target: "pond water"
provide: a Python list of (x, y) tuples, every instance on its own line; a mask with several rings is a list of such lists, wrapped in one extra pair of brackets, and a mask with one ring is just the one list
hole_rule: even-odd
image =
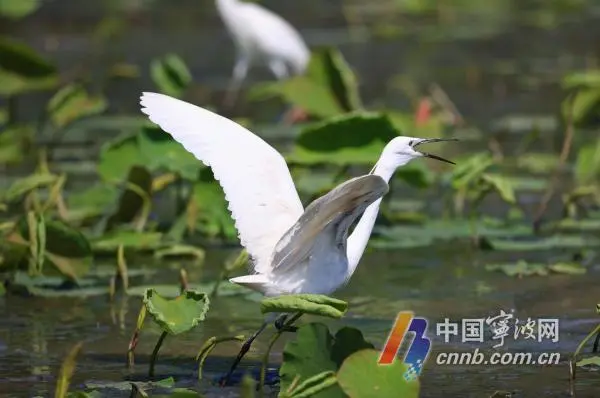
[[(487, 397), (497, 390), (511, 391), (517, 397), (529, 397), (535, 394), (550, 397), (568, 396), (569, 386), (568, 357), (598, 321), (589, 303), (596, 299), (598, 266), (587, 276), (554, 276), (517, 279), (484, 271), (480, 265), (473, 265), (467, 248), (458, 251), (451, 245), (443, 245), (432, 250), (375, 251), (367, 254), (350, 284), (336, 296), (350, 302), (350, 311), (341, 321), (327, 321), (333, 331), (342, 326), (358, 326), (378, 348), (383, 344), (398, 310), (409, 310), (429, 319), (433, 350), (430, 359), (442, 352), (463, 352), (478, 348), (487, 355), (496, 352), (554, 352), (562, 354), (557, 365), (483, 366), (441, 366), (430, 360), (427, 364), (422, 379), (422, 396)], [(149, 356), (160, 332), (147, 322), (136, 351), (136, 364), (131, 372), (126, 367), (126, 351), (140, 306), (140, 298), (132, 297), (110, 303), (107, 298), (80, 299), (24, 298), (11, 296), (0, 300), (0, 372), (4, 376), (0, 382), (0, 394), (11, 397), (52, 395), (58, 368), (69, 349), (78, 341), (86, 343), (79, 358), (72, 386), (130, 380), (144, 380), (147, 374)], [(167, 338), (159, 356), (156, 379), (172, 376), (183, 386), (195, 386), (197, 367), (192, 358), (208, 337), (248, 334), (260, 326), (261, 318), (256, 302), (239, 297), (218, 297), (212, 302), (210, 316), (198, 329), (172, 340)], [(501, 348), (491, 348), (497, 343), (487, 334), (484, 343), (461, 343), (460, 335), (445, 343), (442, 336), (435, 335), (435, 324), (447, 318), (456, 323), (465, 318), (485, 318), (498, 315), (502, 309), (520, 319), (559, 318), (559, 342), (545, 341), (539, 342), (509, 336)], [(239, 344), (229, 343), (217, 347), (205, 363), (204, 378), (216, 379), (224, 374), (239, 349)], [(228, 251), (211, 251), (204, 268), (187, 267), (190, 281), (214, 278), (214, 271)], [(592, 397), (598, 386), (597, 374), (580, 371), (575, 386), (577, 396)], [(258, 339), (239, 369), (258, 368), (260, 354), (265, 348), (268, 338), (267, 333)], [(177, 269), (165, 270), (163, 265), (160, 272), (149, 279), (157, 283), (177, 283)], [(236, 396), (238, 389), (213, 387), (206, 390), (209, 397)], [(289, 337), (284, 337), (276, 346), (271, 359), (274, 367), (280, 360), (282, 346)], [(138, 285), (147, 281), (133, 278), (131, 284)], [(127, 390), (119, 396), (129, 396)]]
[[(429, 319), (434, 353), (480, 349), (490, 355), (494, 342), (462, 344), (457, 338), (447, 344), (435, 332), (435, 323), (448, 318), (459, 323), (462, 318), (484, 318), (513, 310), (516, 318), (557, 318), (560, 323), (560, 337), (557, 343), (508, 338), (500, 351), (523, 352), (559, 352), (562, 360), (554, 366), (444, 366), (428, 361), (422, 379), (422, 397), (488, 397), (498, 390), (512, 392), (514, 397), (569, 397), (569, 356), (598, 321), (594, 306), (598, 299), (598, 260), (594, 259), (586, 275), (557, 275), (516, 278), (486, 271), (484, 265), (523, 258), (544, 263), (570, 255), (569, 250), (557, 249), (524, 254), (515, 252), (489, 253), (474, 252), (468, 245), (441, 243), (422, 248), (395, 250), (370, 249), (348, 286), (335, 295), (351, 304), (349, 312), (342, 320), (326, 322), (334, 329), (347, 325), (359, 327), (378, 348), (384, 343), (397, 312), (406, 309)], [(558, 28), (547, 30), (530, 27), (517, 18), (484, 29), (486, 24), (467, 21), (465, 25), (481, 30), (460, 36), (460, 21), (443, 27), (429, 21), (407, 18), (405, 30), (399, 38), (372, 38), (367, 42), (352, 42), (344, 32), (344, 23), (337, 0), (330, 3), (303, 0), (308, 11), (302, 13), (297, 2), (264, 2), (296, 23), (312, 45), (329, 44), (338, 46), (359, 74), (365, 103), (405, 108), (410, 101), (392, 81), (401, 74), (419, 87), (437, 81), (471, 123), (489, 126), (496, 117), (516, 114), (550, 114), (556, 111), (563, 95), (557, 82), (566, 71), (594, 63), (597, 58), (600, 15), (598, 6), (592, 4), (579, 13), (565, 14)], [(8, 397), (52, 396), (60, 364), (69, 349), (78, 341), (86, 342), (78, 360), (73, 385), (85, 388), (85, 384), (144, 379), (149, 356), (160, 333), (148, 323), (142, 334), (133, 371), (126, 369), (126, 351), (141, 303), (138, 296), (111, 302), (106, 298), (25, 298), (10, 296), (0, 300), (0, 395)], [(128, 22), (123, 36), (94, 53), (102, 60), (111, 59), (145, 65), (155, 56), (173, 50), (188, 62), (201, 88), (192, 97), (205, 102), (218, 97), (229, 76), (233, 53), (212, 8), (212, 2), (184, 1), (177, 8), (164, 1), (142, 11), (132, 1)], [(214, 299), (208, 319), (197, 329), (174, 340), (167, 339), (158, 359), (157, 376), (174, 376), (181, 385), (195, 386), (196, 368), (193, 358), (205, 339), (214, 336), (248, 334), (260, 326), (261, 318), (256, 301), (234, 295)], [(17, 34), (53, 58), (66, 71), (90, 52), (90, 27), (109, 11), (72, 1), (49, 2), (45, 11), (14, 28)], [(138, 92), (151, 86), (145, 74), (140, 81), (112, 84), (109, 91), (113, 110), (136, 112)], [(238, 249), (211, 248), (202, 267), (186, 265), (190, 282), (215, 280), (224, 259)], [(205, 378), (216, 378), (226, 371), (239, 346), (232, 343), (218, 346), (205, 364)], [(152, 276), (131, 279), (133, 284), (178, 283), (178, 262), (169, 267), (149, 261), (129, 266), (156, 269)], [(577, 397), (598, 397), (600, 382), (596, 373), (580, 371), (574, 387)], [(273, 121), (272, 105), (241, 104), (238, 112), (264, 122)], [(267, 337), (261, 336), (241, 366), (257, 367), (257, 354), (266, 347)], [(237, 388), (207, 388), (207, 397), (237, 396)], [(273, 366), (279, 362), (285, 338), (277, 344), (272, 357)], [(534, 10), (527, 1), (513, 12)], [(536, 204), (540, 195), (531, 193), (524, 200)], [(495, 214), (497, 203), (486, 203), (487, 211)], [(253, 74), (254, 81), (268, 76), (264, 71)]]

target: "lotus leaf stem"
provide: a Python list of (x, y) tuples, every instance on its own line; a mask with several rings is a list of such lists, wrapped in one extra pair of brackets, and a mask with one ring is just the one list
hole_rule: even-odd
[(213, 336), (204, 343), (196, 357), (196, 361), (199, 361), (198, 370), (198, 381), (200, 382), (202, 378), (202, 372), (204, 363), (207, 357), (217, 344), (230, 341), (236, 341), (243, 342), (245, 338), (242, 336), (224, 337), (218, 338)]
[[(575, 380), (576, 369), (575, 371), (576, 365), (575, 363), (579, 354), (586, 342), (596, 334), (600, 334), (600, 324), (598, 324), (580, 343), (577, 348), (573, 355), (571, 362), (571, 366), (572, 370), (571, 375), (571, 380)], [(596, 348), (596, 341), (594, 344), (594, 348)]]
[(264, 392), (263, 389), (265, 380), (266, 372), (271, 351), (275, 343), (283, 333), (289, 329), (303, 314), (303, 312), (298, 312), (292, 317), (280, 328), (276, 332), (272, 337), (270, 341), (266, 351), (263, 357), (258, 388), (260, 398), (264, 396)]
[(163, 342), (166, 337), (168, 333), (165, 331), (163, 331), (157, 342), (153, 351), (150, 359), (149, 372), (149, 376), (150, 378), (154, 377), (154, 370), (156, 361), (158, 356), (158, 352), (163, 343)]

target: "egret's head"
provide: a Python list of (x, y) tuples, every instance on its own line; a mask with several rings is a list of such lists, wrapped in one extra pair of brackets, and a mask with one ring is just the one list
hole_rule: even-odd
[(451, 161), (430, 153), (422, 151), (421, 146), (428, 143), (451, 141), (459, 141), (456, 139), (449, 139), (435, 138), (429, 139), (401, 136), (395, 138), (388, 143), (385, 148), (381, 160), (391, 167), (397, 168), (402, 166), (414, 159), (420, 157), (427, 157), (452, 164), (456, 164)]

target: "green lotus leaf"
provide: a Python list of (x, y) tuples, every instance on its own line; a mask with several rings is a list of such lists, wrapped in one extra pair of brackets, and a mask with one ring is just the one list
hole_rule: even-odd
[(286, 295), (275, 297), (266, 298), (261, 303), (261, 309), (262, 313), (269, 313), (273, 312), (280, 313), (285, 313), (302, 312), (308, 314), (318, 315), (337, 319), (342, 317), (346, 311), (348, 305), (346, 302), (323, 295), (300, 294), (296, 295)]
[[(292, 389), (293, 383), (300, 384), (324, 372), (329, 371), (336, 372), (337, 366), (331, 355), (334, 339), (330, 333), (326, 325), (319, 323), (311, 323), (301, 326), (296, 333), (296, 339), (287, 343), (283, 352), (283, 363), (280, 369), (279, 373), (281, 381), (281, 390), (280, 397), (284, 397), (283, 393)], [(311, 396), (315, 398), (335, 398), (333, 397), (345, 398), (345, 396), (339, 387), (335, 385)]]
[(145, 294), (143, 301), (148, 312), (159, 326), (165, 331), (172, 335), (176, 335), (190, 330), (204, 320), (209, 307), (209, 297), (204, 293), (192, 290), (188, 290), (179, 296), (173, 299), (167, 299), (161, 296), (153, 289), (148, 289)]
[(355, 398), (388, 397), (392, 397), (415, 398), (419, 397), (420, 385), (418, 379), (413, 381), (408, 381), (402, 376), (408, 367), (401, 361), (397, 360), (392, 364), (388, 366), (382, 366), (378, 364), (379, 352), (372, 349), (366, 349), (354, 353), (345, 360), (337, 374), (338, 383), (343, 391), (350, 397)]

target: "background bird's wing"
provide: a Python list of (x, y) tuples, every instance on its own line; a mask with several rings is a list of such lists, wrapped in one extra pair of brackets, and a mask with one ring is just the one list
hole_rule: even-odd
[[(378, 175), (366, 175), (351, 179), (339, 185), (329, 192), (311, 203), (300, 217), (282, 237), (275, 247), (273, 258), (273, 272), (279, 274), (285, 274), (313, 254), (312, 249), (318, 239), (323, 239), (327, 237), (319, 235), (332, 223), (343, 223), (343, 228), (348, 228), (362, 213), (372, 203), (388, 192), (388, 184)], [(332, 241), (332, 245), (339, 243), (334, 241), (335, 235), (329, 237)], [(337, 230), (331, 233), (336, 234)]]
[(253, 267), (256, 272), (262, 273), (269, 270), (271, 254), (277, 242), (304, 211), (285, 160), (278, 152), (259, 137), (236, 123), (207, 110), (177, 99), (165, 95), (153, 93), (143, 93), (141, 98), (142, 112), (149, 116), (150, 120), (167, 132), (187, 150), (212, 169), (214, 175), (224, 190), (242, 244), (254, 261)]

